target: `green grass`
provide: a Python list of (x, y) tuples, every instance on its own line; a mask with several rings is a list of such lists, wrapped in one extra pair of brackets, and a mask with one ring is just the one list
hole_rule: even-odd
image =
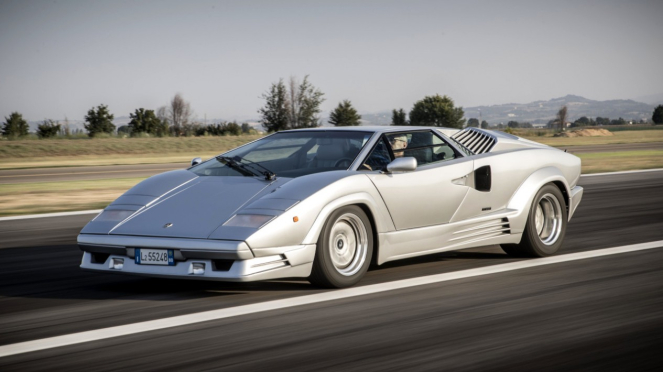
[(582, 174), (632, 170), (663, 168), (663, 150), (643, 150), (641, 151), (607, 152), (595, 153), (586, 153), (578, 154), (582, 161)]
[(245, 135), (241, 136), (197, 137), (135, 138), (74, 139), (14, 140), (0, 140), (0, 169), (94, 165), (151, 164), (156, 163), (187, 162), (196, 156), (209, 157), (218, 154), (260, 138), (260, 135)]
[(9, 184), (0, 185), (0, 216), (40, 213), (58, 212), (75, 210), (98, 209), (103, 208), (144, 178), (126, 178), (122, 179), (111, 179), (76, 181)]

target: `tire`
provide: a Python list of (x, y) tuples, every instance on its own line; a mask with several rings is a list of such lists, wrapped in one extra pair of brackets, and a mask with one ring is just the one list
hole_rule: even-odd
[(328, 217), (317, 242), (315, 257), (311, 274), (308, 280), (313, 284), (321, 287), (332, 288), (342, 288), (351, 286), (359, 282), (366, 272), (371, 262), (373, 250), (373, 232), (371, 223), (365, 212), (357, 206), (346, 206), (336, 210)]
[(522, 237), (521, 242), (517, 244), (505, 244), (501, 245), (502, 249), (511, 256), (518, 257), (543, 257), (555, 254), (560, 248), (564, 239), (568, 220), (565, 200), (560, 190), (553, 184), (550, 183), (543, 186), (536, 194), (529, 212), (525, 228)]

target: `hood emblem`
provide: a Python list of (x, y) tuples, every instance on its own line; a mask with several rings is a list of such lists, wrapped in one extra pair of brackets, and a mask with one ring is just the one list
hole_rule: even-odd
[(173, 226), (173, 224), (171, 223), (167, 223), (162, 227), (164, 228), (168, 228)]

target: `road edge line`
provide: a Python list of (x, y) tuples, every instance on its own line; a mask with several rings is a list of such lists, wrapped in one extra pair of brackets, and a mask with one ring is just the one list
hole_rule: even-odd
[(625, 171), (607, 172), (599, 173), (581, 174), (581, 177), (604, 176), (615, 175), (625, 174), (638, 173), (646, 173), (650, 172), (663, 171), (663, 168), (652, 168), (654, 169), (649, 169), (631, 170)]
[(100, 329), (64, 335), (0, 346), (0, 357), (4, 357), (31, 352), (78, 344), (158, 330), (257, 313), (343, 299), (418, 286), (494, 274), (541, 266), (640, 251), (659, 248), (663, 248), (663, 240), (589, 251), (515, 262), (453, 272), (350, 288), (320, 293), (227, 308), (207, 311)]
[(102, 209), (96, 210), (86, 210), (80, 211), (62, 212), (50, 213), (27, 215), (12, 216), (4, 217), (0, 217), (0, 222), (5, 221), (14, 220), (31, 219), (53, 217), (60, 217), (77, 215), (92, 214), (96, 214), (101, 213)]

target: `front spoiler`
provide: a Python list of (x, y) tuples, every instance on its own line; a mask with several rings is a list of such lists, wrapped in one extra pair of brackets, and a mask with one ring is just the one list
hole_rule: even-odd
[[(316, 244), (269, 248), (270, 256), (255, 257), (246, 243), (237, 241), (221, 241), (120, 236), (109, 236), (80, 234), (78, 240), (80, 249), (84, 251), (80, 267), (85, 270), (156, 277), (245, 282), (271, 279), (297, 277), (306, 277), (310, 275), (315, 254)], [(174, 249), (175, 266), (142, 265), (135, 263), (135, 248)], [(194, 271), (194, 264), (198, 268)], [(199, 270), (202, 264), (203, 270)]]

